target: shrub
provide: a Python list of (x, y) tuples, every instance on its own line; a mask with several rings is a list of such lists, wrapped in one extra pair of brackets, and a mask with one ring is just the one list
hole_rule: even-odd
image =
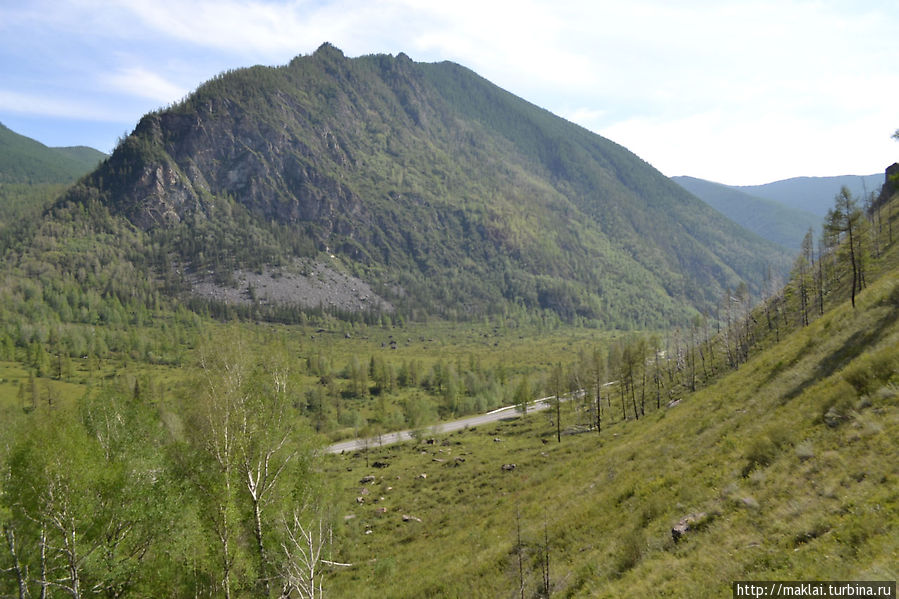
[(777, 446), (766, 434), (753, 439), (749, 444), (744, 452), (744, 456), (747, 462), (742, 471), (742, 476), (744, 477), (757, 467), (761, 467), (768, 466), (775, 459), (777, 452)]
[(620, 576), (637, 565), (641, 558), (644, 550), (645, 542), (642, 530), (635, 529), (621, 539), (615, 559), (614, 566), (617, 576)]
[(843, 377), (855, 390), (859, 396), (868, 395), (876, 391), (887, 383), (899, 369), (899, 357), (886, 350), (862, 356), (853, 362), (843, 373)]

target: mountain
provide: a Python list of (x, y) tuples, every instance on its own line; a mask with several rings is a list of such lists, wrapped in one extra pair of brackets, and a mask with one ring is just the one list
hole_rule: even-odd
[(768, 240), (792, 250), (798, 250), (802, 240), (809, 228), (818, 231), (822, 220), (820, 216), (807, 211), (788, 207), (787, 205), (776, 201), (751, 195), (734, 187), (686, 176), (679, 176), (671, 179), (738, 224)]
[(0, 123), (0, 183), (69, 183), (93, 169), (105, 158), (106, 154), (92, 148), (83, 146), (69, 147), (48, 147), (32, 139), (14, 132)]
[(229, 285), (247, 300), (246, 274), (253, 270), (272, 281), (335, 270), (371, 286), (379, 301), (409, 314), (469, 317), (511, 309), (548, 310), (567, 320), (586, 318), (621, 327), (677, 321), (713, 307), (725, 291), (744, 281), (756, 287), (768, 265), (782, 270), (788, 261), (782, 251), (719, 215), (624, 148), (514, 96), (458, 64), (418, 64), (403, 54), (349, 58), (327, 43), (310, 56), (299, 56), (284, 67), (254, 67), (225, 73), (204, 84), (180, 104), (145, 116), (108, 159), (59, 204), (100, 205), (150, 237), (162, 261), (184, 274), (183, 286), (220, 285), (209, 296), (225, 297)]
[(872, 193), (877, 195), (884, 181), (882, 173), (863, 176), (849, 175), (830, 177), (797, 177), (760, 185), (748, 186), (732, 186), (736, 189), (750, 195), (779, 202), (789, 207), (813, 213), (823, 218), (833, 205), (834, 198), (843, 186), (847, 186), (855, 198), (864, 199)]

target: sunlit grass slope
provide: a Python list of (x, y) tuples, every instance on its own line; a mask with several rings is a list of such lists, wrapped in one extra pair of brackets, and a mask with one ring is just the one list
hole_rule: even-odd
[[(899, 556), (899, 285), (893, 261), (891, 269), (859, 296), (855, 311), (846, 302), (749, 361), (737, 371), (667, 409), (596, 432), (567, 435), (557, 444), (546, 413), (453, 435), (435, 442), (370, 450), (369, 455), (334, 456), (327, 467), (340, 486), (337, 542), (331, 558), (355, 566), (334, 569), (325, 580), (333, 596), (408, 597), (519, 597), (523, 578), (526, 598), (542, 594), (542, 558), (548, 545), (550, 589), (558, 596), (642, 597), (730, 597), (731, 580), (896, 579)], [(670, 529), (689, 514), (696, 518), (692, 528), (676, 544)], [(522, 547), (517, 550), (517, 524), (520, 520)], [(575, 422), (577, 416), (565, 411), (562, 421)], [(374, 483), (359, 483), (366, 474), (375, 476)]]

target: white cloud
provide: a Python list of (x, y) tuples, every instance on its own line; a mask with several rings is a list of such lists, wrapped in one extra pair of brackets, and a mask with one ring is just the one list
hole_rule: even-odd
[(140, 66), (122, 67), (117, 72), (101, 76), (101, 81), (107, 85), (110, 89), (130, 95), (153, 100), (163, 104), (177, 101), (187, 94), (188, 90), (168, 81), (160, 75)]
[[(350, 55), (404, 51), (417, 61), (455, 60), (507, 90), (625, 145), (667, 173), (756, 182), (783, 174), (808, 174), (836, 163), (839, 153), (829, 145), (857, 148), (835, 171), (858, 170), (849, 164), (865, 155), (872, 173), (897, 154), (897, 143), (875, 141), (875, 130), (891, 132), (899, 125), (894, 106), (899, 90), (899, 46), (895, 42), (899, 13), (891, 2), (863, 1), (849, 3), (802, 0), (689, 0), (673, 3), (668, 0), (457, 0), (451, 3), (426, 0), (122, 0), (111, 5), (101, 0), (37, 1), (15, 9), (0, 8), (2, 34), (32, 30), (45, 42), (34, 46), (57, 69), (84, 62), (75, 80), (96, 81), (99, 91), (112, 90), (162, 103), (172, 102), (219, 70), (255, 64), (282, 64), (328, 40)], [(84, 54), (46, 53), (44, 46), (56, 39), (68, 40), (69, 48), (84, 48)], [(43, 100), (54, 113), (77, 110)], [(6, 79), (5, 89), (23, 93)], [(122, 97), (111, 95), (105, 102), (115, 103)]]
[(824, 125), (814, 120), (773, 115), (763, 118), (742, 118), (719, 112), (709, 112), (672, 120), (637, 118), (614, 124), (600, 131), (602, 135), (630, 149), (669, 176), (690, 175), (723, 183), (740, 185), (757, 184), (799, 176), (827, 176), (849, 174), (870, 174), (882, 171), (898, 153), (880, 119), (874, 117)]
[(0, 90), (0, 111), (29, 115), (68, 118), (80, 120), (107, 122), (130, 122), (133, 118), (128, 111), (112, 108), (108, 105), (97, 102), (81, 101), (32, 93), (24, 93), (6, 90)]

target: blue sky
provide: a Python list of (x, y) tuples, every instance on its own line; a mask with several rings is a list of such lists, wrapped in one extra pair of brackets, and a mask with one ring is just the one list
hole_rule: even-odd
[(225, 0), (0, 0), (0, 123), (51, 146), (85, 144), (108, 152), (150, 110), (173, 103), (219, 71), (256, 64), (280, 65), (329, 41), (349, 55), (404, 52), (416, 61), (450, 60), (464, 65), (511, 92), (628, 147), (667, 175), (690, 175), (731, 184), (756, 184), (790, 177), (877, 173), (899, 158), (899, 144), (889, 137), (899, 126), (899, 2), (889, 1), (699, 0), (538, 0), (441, 2), (417, 0), (249, 1)]

